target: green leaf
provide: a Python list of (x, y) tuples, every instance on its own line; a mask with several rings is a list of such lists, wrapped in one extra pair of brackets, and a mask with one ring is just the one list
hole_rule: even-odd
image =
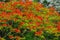
[(21, 27), (26, 28), (28, 25), (28, 23), (26, 23)]
[(9, 2), (11, 0), (0, 0), (2, 2)]
[(17, 28), (19, 25), (19, 23), (13, 23), (12, 26), (13, 28)]
[(34, 2), (39, 2), (41, 0), (34, 0)]
[(25, 33), (25, 40), (34, 40), (34, 32), (30, 32), (32, 31)]
[(6, 10), (7, 14), (9, 12), (12, 12), (12, 10)]
[(44, 34), (43, 34), (46, 39), (47, 40), (52, 40), (57, 37), (53, 34), (47, 33), (49, 32), (44, 31)]

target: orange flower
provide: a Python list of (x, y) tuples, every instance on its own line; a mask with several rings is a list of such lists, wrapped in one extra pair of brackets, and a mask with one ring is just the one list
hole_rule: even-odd
[(12, 35), (7, 36), (11, 39), (14, 38)]
[(1, 6), (0, 4), (0, 8), (3, 8), (2, 4)]
[(48, 11), (48, 15), (53, 15), (54, 13), (50, 11), (49, 13)]
[(43, 4), (39, 3), (38, 2), (38, 7), (42, 8), (43, 6)]
[(4, 2), (0, 2), (0, 8), (3, 8), (3, 5), (1, 5), (5, 3)]
[(0, 6), (2, 4), (4, 4), (4, 2), (0, 2)]
[(30, 1), (28, 1), (25, 3), (25, 7), (27, 7), (31, 5), (33, 3)]
[(15, 5), (19, 4), (19, 2), (15, 2), (11, 5), (13, 6), (17, 6)]
[(32, 29), (36, 29), (37, 27), (36, 26), (32, 26)]
[(16, 28), (13, 30), (17, 33), (21, 32), (20, 31), (20, 30)]
[(21, 2), (20, 0), (19, 4), (23, 6), (24, 6), (24, 2)]
[(20, 25), (23, 25), (24, 23), (25, 22), (20, 22)]
[(15, 18), (12, 20), (16, 21), (19, 19)]
[(60, 25), (58, 25), (57, 28), (60, 33)]
[(3, 24), (3, 26), (7, 26), (7, 24)]
[(40, 9), (39, 7), (35, 7), (38, 12)]
[(2, 15), (0, 16), (4, 16), (2, 17), (6, 16), (7, 13), (6, 12), (2, 12)]
[(33, 19), (34, 15), (33, 13), (29, 13), (27, 16), (27, 18), (31, 18), (32, 17)]
[(42, 22), (36, 22), (36, 24), (38, 27), (41, 23)]
[(36, 7), (35, 5), (36, 10), (39, 11), (42, 7), (43, 9), (43, 5), (40, 3), (38, 3)]
[(37, 36), (40, 36), (42, 33), (42, 31), (37, 31), (39, 32), (35, 32), (36, 37)]
[(60, 22), (56, 23), (59, 25), (60, 25)]
[(32, 22), (29, 22), (29, 24), (32, 24)]
[(7, 20), (2, 20), (3, 22), (7, 22)]
[(10, 14), (12, 15), (16, 14), (15, 10)]
[(47, 26), (48, 29), (53, 28), (52, 26)]
[(20, 17), (22, 14), (22, 13), (19, 9), (15, 9), (15, 11)]
[(52, 5), (49, 9), (51, 10), (49, 11), (55, 11), (55, 9)]
[(37, 16), (38, 19), (42, 21), (44, 19), (40, 16)]

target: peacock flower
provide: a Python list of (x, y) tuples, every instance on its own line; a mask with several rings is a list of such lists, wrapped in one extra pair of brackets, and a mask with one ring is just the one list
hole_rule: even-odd
[(37, 16), (37, 20), (38, 19), (42, 21), (43, 19), (41, 16)]
[(34, 33), (36, 34), (34, 35), (38, 36), (42, 34), (42, 31), (39, 31)]
[(14, 30), (14, 32), (19, 33), (20, 31), (20, 30), (16, 28), (12, 30)]
[(11, 5), (13, 6), (17, 6), (15, 5), (19, 4), (19, 2), (15, 2)]
[[(48, 8), (43, 6), (43, 4), (39, 3), (31, 2), (33, 1), (26, 0), (26, 2), (24, 2), (21, 0), (12, 0), (9, 2), (5, 2), (7, 3), (3, 2), (5, 3), (0, 2), (0, 37), (5, 39), (6, 40), (20, 40), (20, 39), (24, 40), (22, 39), (27, 40), (36, 40), (34, 39), (39, 40), (46, 40), (44, 39), (49, 40), (59, 40), (60, 34), (60, 15), (57, 11), (56, 12), (54, 7), (52, 7)], [(58, 36), (56, 36), (57, 33)]]
[(55, 11), (55, 9), (52, 5), (49, 9), (51, 11)]
[(36, 22), (36, 25), (39, 26), (43, 23), (41, 22)]
[(3, 24), (2, 26), (7, 26), (7, 24)]
[(60, 25), (57, 25), (57, 29), (60, 33)]
[(11, 39), (15, 38), (12, 36), (14, 35), (12, 35), (7, 36)]

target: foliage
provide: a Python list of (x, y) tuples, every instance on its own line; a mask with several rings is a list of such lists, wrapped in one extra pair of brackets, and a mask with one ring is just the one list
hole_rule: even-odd
[(44, 4), (29, 1), (25, 2), (19, 1), (11, 1), (7, 3), (0, 2), (0, 39), (3, 40), (60, 40), (60, 14), (56, 11), (54, 7), (47, 8), (42, 5)]

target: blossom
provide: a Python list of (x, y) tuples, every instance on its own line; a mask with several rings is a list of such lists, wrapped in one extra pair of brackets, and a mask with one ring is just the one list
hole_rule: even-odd
[(60, 25), (57, 25), (57, 29), (60, 33)]
[(7, 36), (11, 39), (15, 38), (12, 36), (14, 35), (12, 35)]
[[(35, 40), (35, 39), (38, 40), (44, 40), (45, 38), (49, 40), (50, 40), (51, 37), (51, 40), (55, 40), (55, 37), (54, 36), (58, 37), (54, 34), (59, 34), (60, 32), (60, 14), (56, 11), (54, 7), (52, 7), (48, 8), (43, 6), (43, 4), (39, 3), (31, 2), (33, 1), (26, 0), (26, 2), (24, 2), (21, 0), (16, 1), (12, 0), (10, 2), (4, 3), (0, 3), (1, 4), (0, 7), (0, 30), (2, 34), (1, 37), (5, 39), (6, 40), (11, 40), (9, 39), (14, 40), (18, 40), (23, 39), (21, 40), (25, 39), (23, 40), (30, 40), (28, 39), (32, 40), (30, 39)], [(57, 37), (56, 40), (58, 39)]]
[(44, 19), (40, 16), (37, 16), (38, 19), (42, 21)]
[(50, 11), (54, 11), (56, 9), (52, 6), (48, 9), (50, 9)]
[(20, 31), (20, 30), (16, 28), (13, 30), (17, 33), (21, 32)]
[(42, 34), (42, 31), (39, 31), (34, 33), (36, 34), (34, 35), (38, 36)]

